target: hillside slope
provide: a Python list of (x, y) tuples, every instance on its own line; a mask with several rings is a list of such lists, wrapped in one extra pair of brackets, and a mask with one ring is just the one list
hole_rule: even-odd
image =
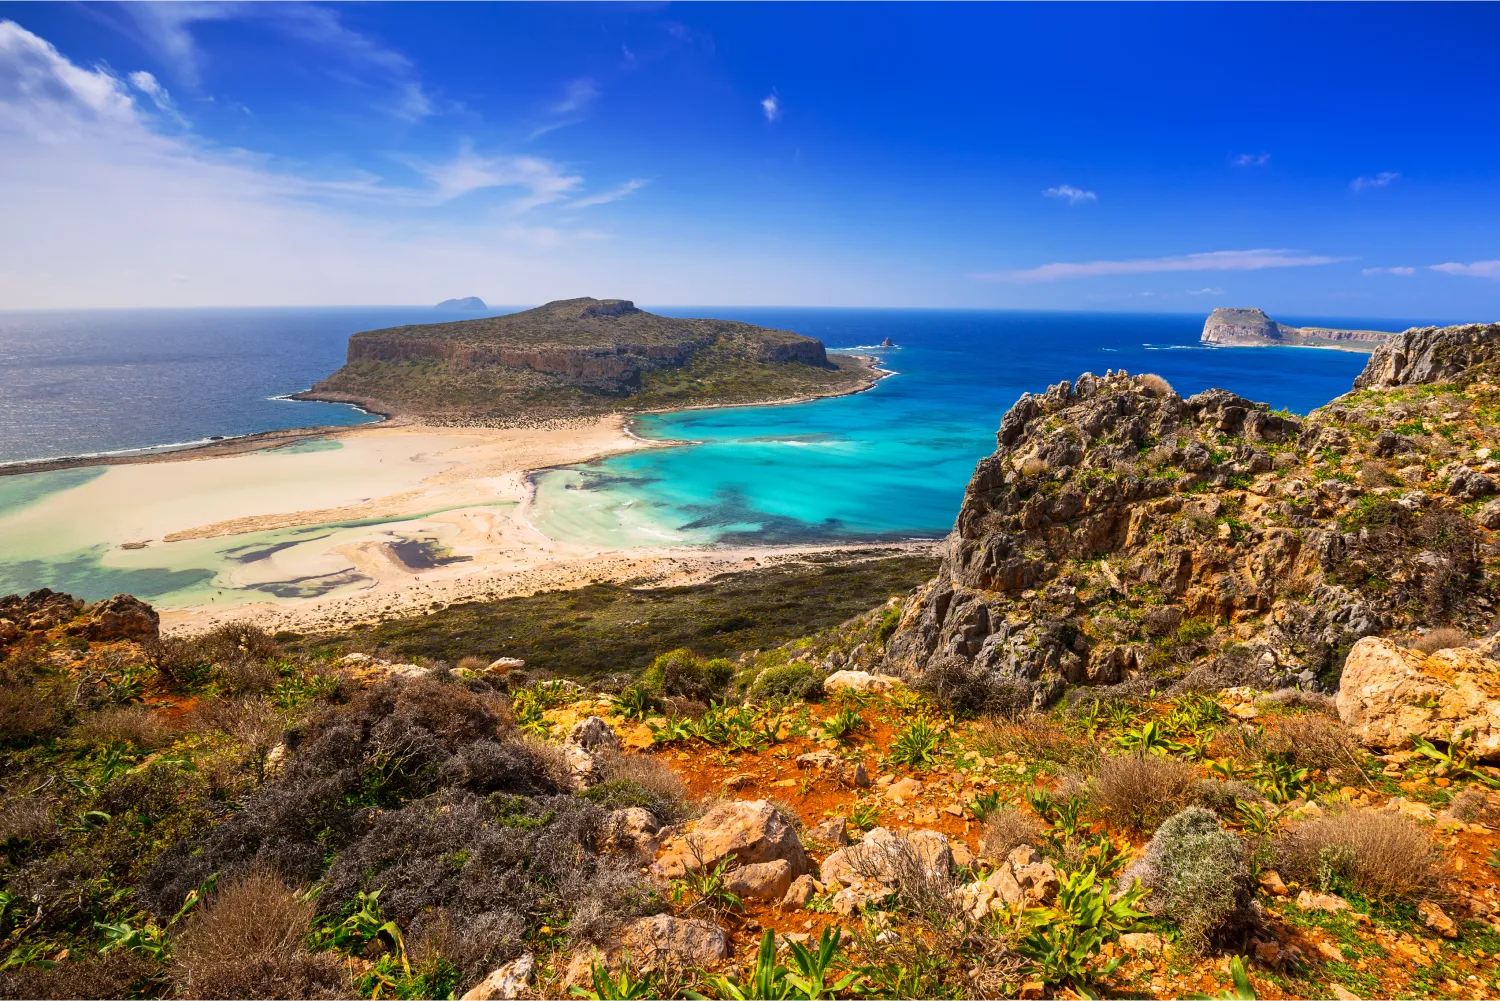
[(627, 300), (577, 299), (557, 301), (515, 314), (361, 332), (350, 337), (346, 366), (297, 398), (356, 403), (377, 412), (416, 417), (432, 423), (505, 423), (537, 417), (574, 416), (709, 404), (741, 404), (850, 392), (874, 382), (874, 373), (862, 359), (827, 355), (822, 342), (790, 332), (725, 320), (668, 318), (640, 310)]

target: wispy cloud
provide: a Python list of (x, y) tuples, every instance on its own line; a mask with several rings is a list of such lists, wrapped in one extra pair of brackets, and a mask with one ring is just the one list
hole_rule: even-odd
[(328, 53), (347, 65), (370, 71), (383, 93), (378, 105), (402, 120), (416, 121), (436, 113), (436, 104), (423, 86), (412, 60), (398, 51), (345, 25), (337, 9), (306, 3), (207, 2), (200, 0), (177, 2), (144, 2), (121, 5), (120, 9), (129, 21), (128, 31), (172, 69), (175, 78), (195, 89), (202, 81), (205, 58), (193, 35), (194, 26), (217, 21), (252, 20), (268, 25), (285, 36)]
[(1391, 267), (1376, 267), (1364, 268), (1361, 273), (1366, 276), (1386, 275), (1401, 276), (1412, 276), (1415, 272), (1415, 268), (1406, 266), (1393, 266)]
[(760, 101), (760, 106), (767, 122), (776, 122), (782, 116), (782, 106), (778, 95), (774, 92)]
[(1063, 184), (1046, 189), (1041, 193), (1046, 197), (1065, 200), (1072, 206), (1087, 201), (1097, 201), (1097, 196), (1095, 192), (1076, 188), (1067, 184)]
[(1230, 162), (1234, 165), (1239, 166), (1262, 166), (1268, 163), (1271, 158), (1271, 154), (1264, 152), (1259, 153), (1241, 153), (1232, 157)]
[(1357, 193), (1373, 189), (1385, 188), (1401, 177), (1400, 172), (1390, 171), (1384, 171), (1371, 176), (1359, 176), (1350, 183), (1351, 190)]
[(608, 203), (624, 198), (650, 183), (644, 179), (630, 179), (613, 189), (576, 199), (568, 203), (569, 208), (579, 209)]
[(1500, 260), (1485, 260), (1466, 264), (1453, 262), (1433, 265), (1429, 265), (1429, 270), (1455, 275), (1500, 280)]
[(564, 96), (550, 108), (552, 112), (559, 115), (568, 115), (587, 109), (600, 94), (599, 86), (593, 78), (583, 77), (569, 81), (565, 88)]
[(162, 113), (184, 127), (189, 124), (176, 106), (169, 93), (151, 73), (143, 70), (130, 73), (128, 79), (132, 86), (147, 96)]
[(1189, 290), (1184, 294), (1196, 296), (1202, 295), (1215, 296), (1221, 296), (1225, 294), (1224, 288), (1205, 287), (1197, 290)]
[(1282, 249), (1255, 249), (1208, 252), (1156, 258), (1108, 261), (1050, 263), (1035, 268), (987, 273), (971, 273), (969, 277), (983, 281), (1022, 283), (1039, 283), (1078, 278), (1170, 272), (1213, 271), (1237, 271), (1324, 265), (1346, 261), (1352, 258), (1305, 254), (1298, 251)]
[(569, 174), (552, 161), (532, 156), (481, 155), (475, 151), (471, 143), (465, 143), (456, 156), (443, 162), (411, 161), (410, 165), (429, 182), (433, 203), (441, 204), (482, 189), (516, 187), (527, 192), (511, 202), (509, 207), (518, 212), (563, 200), (583, 182), (581, 177)]

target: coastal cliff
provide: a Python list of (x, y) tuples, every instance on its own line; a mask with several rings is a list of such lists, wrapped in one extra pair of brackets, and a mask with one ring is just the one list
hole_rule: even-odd
[(1202, 343), (1224, 346), (1285, 346), (1318, 347), (1363, 352), (1373, 351), (1393, 335), (1389, 332), (1316, 327), (1292, 327), (1273, 320), (1257, 308), (1218, 308), (1213, 311), (1206, 322), (1200, 339)]
[(353, 402), (383, 413), (417, 416), (429, 421), (502, 422), (528, 417), (588, 414), (719, 403), (748, 403), (849, 392), (873, 382), (873, 370), (861, 359), (828, 356), (822, 342), (790, 332), (726, 320), (672, 318), (645, 312), (627, 300), (577, 299), (557, 301), (515, 314), (446, 323), (407, 326), (357, 333), (350, 338), (346, 366), (298, 398)]
[(987, 678), (1037, 706), (1055, 702), (1067, 687), (1184, 681), (1204, 688), (1336, 685), (1344, 656), (1356, 640), (1376, 633), (1450, 625), (1480, 629), (1493, 617), (1500, 464), (1500, 429), (1492, 419), (1500, 387), (1463, 377), (1500, 359), (1500, 325), (1410, 332), (1373, 356), (1357, 390), (1302, 418), (1216, 389), (1182, 399), (1156, 376), (1086, 375), (1022, 398), (1000, 422), (997, 451), (977, 464), (938, 574), (908, 602), (889, 646), (889, 667), (913, 677), (935, 672)]

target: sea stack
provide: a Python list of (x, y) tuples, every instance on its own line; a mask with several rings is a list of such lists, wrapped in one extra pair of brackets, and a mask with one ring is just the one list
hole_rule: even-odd
[(446, 299), (436, 305), (435, 309), (446, 311), (467, 312), (487, 312), (489, 308), (482, 299), (476, 296), (467, 297)]
[(1279, 323), (1257, 308), (1217, 308), (1207, 319), (1200, 338), (1201, 343), (1222, 346), (1252, 347), (1275, 346), (1317, 347), (1368, 353), (1374, 351), (1393, 336), (1391, 332), (1318, 327), (1295, 327)]
[(881, 348), (893, 348), (897, 347), (888, 335), (878, 346)]

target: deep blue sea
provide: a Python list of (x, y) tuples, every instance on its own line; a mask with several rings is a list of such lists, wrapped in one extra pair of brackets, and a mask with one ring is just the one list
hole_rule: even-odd
[[(992, 451), (999, 419), (1020, 394), (1090, 370), (1122, 369), (1163, 375), (1183, 396), (1215, 385), (1302, 413), (1348, 390), (1365, 356), (1326, 350), (1204, 348), (1197, 344), (1203, 316), (1001, 311), (681, 307), (657, 310), (679, 316), (710, 315), (799, 331), (838, 349), (866, 350), (889, 336), (899, 348), (877, 352), (894, 374), (866, 394), (794, 405), (701, 410), (645, 417), (634, 422), (638, 435), (692, 444), (635, 452), (589, 465), (540, 474), (532, 522), (554, 537), (607, 545), (937, 537), (949, 529), (976, 459)], [(425, 307), (145, 310), (0, 313), (0, 461), (115, 451), (290, 427), (358, 423), (372, 419), (354, 408), (277, 399), (307, 387), (342, 364), (347, 336), (362, 329), (456, 318)], [(1397, 330), (1422, 321), (1286, 316), (1283, 321)]]

